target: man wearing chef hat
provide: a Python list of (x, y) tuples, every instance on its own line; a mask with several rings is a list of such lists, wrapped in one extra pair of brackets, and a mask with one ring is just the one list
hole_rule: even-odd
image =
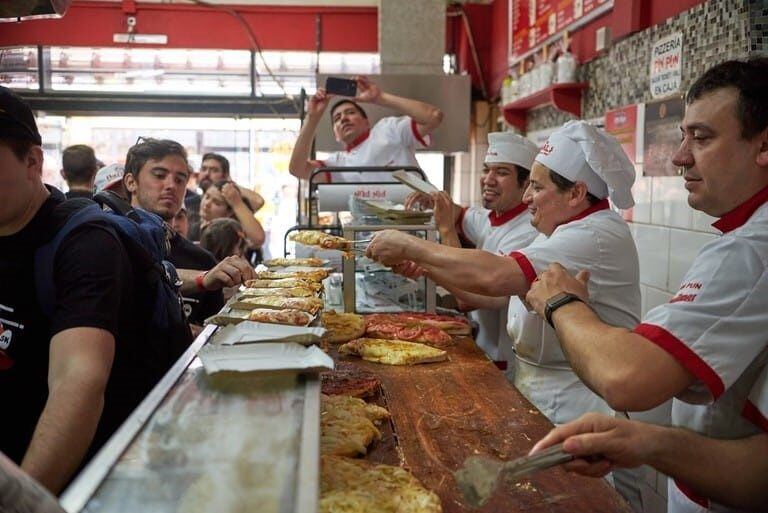
[[(444, 245), (460, 247), (459, 237), (471, 243), (476, 247), (495, 254), (506, 254), (529, 245), (539, 233), (530, 225), (531, 218), (522, 199), (527, 186), (531, 167), (539, 148), (528, 139), (510, 132), (488, 133), (488, 147), (481, 176), (482, 207), (463, 207), (454, 203), (446, 192), (437, 192), (429, 196), (418, 193), (413, 194), (406, 203), (406, 208), (417, 202), (434, 210), (434, 217)], [(462, 310), (473, 310), (468, 315), (479, 324), (480, 329), (476, 339), (477, 345), (502, 369), (507, 368), (507, 361), (513, 357), (511, 341), (506, 332), (508, 297), (494, 297), (475, 294), (459, 289), (450, 290), (459, 301)]]
[[(530, 183), (523, 198), (531, 215), (531, 223), (541, 234), (527, 247), (501, 256), (478, 250), (444, 247), (395, 231), (383, 231), (375, 236), (367, 251), (367, 255), (388, 265), (411, 261), (421, 267), (427, 275), (440, 285), (490, 296), (510, 296), (508, 330), (516, 354), (514, 385), (555, 424), (567, 422), (588, 411), (612, 412), (604, 400), (586, 387), (573, 371), (558, 342), (556, 333), (543, 317), (529, 311), (518, 296), (524, 296), (536, 278), (550, 263), (558, 261), (574, 272), (585, 267), (594, 270), (591, 304), (601, 317), (617, 325), (631, 328), (638, 324), (640, 313), (639, 267), (637, 253), (629, 228), (620, 215), (610, 209), (608, 197), (621, 209), (634, 205), (630, 189), (634, 181), (635, 170), (615, 138), (582, 121), (571, 121), (554, 132), (537, 156), (531, 170)], [(623, 491), (631, 501), (636, 502), (637, 489)]]
[[(723, 236), (703, 246), (670, 302), (651, 309), (637, 327), (620, 326), (592, 309), (592, 293), (600, 283), (584, 274), (574, 277), (575, 268), (552, 265), (531, 288), (526, 300), (539, 312), (549, 316), (576, 373), (616, 409), (647, 410), (673, 397), (672, 423), (715, 439), (743, 440), (743, 444), (758, 449), (752, 460), (742, 464), (760, 472), (757, 462), (766, 460), (766, 433), (768, 429), (768, 380), (764, 374), (768, 357), (768, 317), (765, 306), (768, 293), (768, 58), (758, 58), (747, 61), (727, 61), (710, 69), (692, 85), (686, 96), (687, 109), (681, 126), (682, 140), (671, 161), (683, 168), (689, 206), (719, 218), (713, 225)], [(700, 463), (680, 462), (676, 481), (669, 482), (669, 512), (744, 511), (721, 504), (725, 495), (711, 492), (701, 476), (724, 475), (739, 461), (734, 452), (734, 459), (720, 464), (709, 456)], [(727, 498), (734, 504), (744, 504), (759, 497), (753, 493), (751, 497)], [(729, 482), (730, 474), (718, 480)], [(596, 268), (584, 265), (590, 272)]]

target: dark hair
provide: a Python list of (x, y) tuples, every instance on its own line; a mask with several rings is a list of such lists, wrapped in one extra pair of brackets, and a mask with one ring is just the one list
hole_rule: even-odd
[[(575, 182), (568, 179), (550, 169), (549, 174), (550, 179), (555, 185), (560, 192), (565, 192), (571, 190), (575, 186)], [(602, 200), (591, 193), (587, 191), (587, 199), (590, 205), (598, 204)]]
[(70, 146), (64, 149), (62, 155), (62, 173), (68, 184), (87, 185), (93, 180), (98, 169), (98, 164), (92, 147), (81, 144)]
[(9, 148), (19, 161), (21, 161), (25, 159), (32, 147), (36, 145), (34, 141), (27, 139), (12, 137), (0, 137), (0, 145), (3, 145)]
[[(225, 185), (230, 183), (237, 187), (237, 185), (234, 181), (228, 180), (221, 180), (212, 184), (211, 186), (222, 192)], [(253, 212), (253, 207), (248, 199), (242, 196), (241, 193), (241, 198), (247, 207)], [(230, 215), (234, 217), (234, 213), (231, 206), (228, 203), (227, 206), (231, 213)]]
[(332, 120), (335, 110), (341, 105), (347, 103), (353, 105), (363, 118), (368, 119), (367, 113), (365, 111), (359, 104), (352, 100), (348, 99), (342, 99), (334, 103), (330, 111), (330, 115)]
[(200, 246), (213, 254), (218, 262), (233, 254), (238, 245), (242, 244), (245, 239), (242, 227), (238, 221), (230, 218), (220, 218), (214, 220), (203, 228), (200, 237)]
[(721, 63), (709, 69), (695, 81), (688, 91), (686, 97), (686, 103), (690, 104), (707, 93), (723, 88), (734, 87), (739, 93), (736, 114), (740, 122), (742, 130), (741, 136), (746, 139), (751, 138), (761, 132), (768, 127), (768, 57), (757, 57), (744, 61), (732, 60)]
[(529, 179), (530, 175), (530, 170), (523, 167), (519, 165), (514, 165), (517, 173), (517, 178), (518, 186), (522, 187), (524, 185), (525, 181)]
[(170, 155), (178, 156), (187, 161), (187, 153), (183, 146), (176, 141), (168, 140), (162, 140), (151, 138), (139, 138), (138, 142), (128, 150), (124, 171), (125, 175), (129, 173), (137, 176), (144, 165), (150, 160), (161, 160)]
[(225, 177), (230, 177), (230, 167), (229, 162), (227, 158), (220, 154), (214, 153), (205, 153), (202, 158), (201, 163), (205, 161), (210, 159), (215, 160), (220, 163)]

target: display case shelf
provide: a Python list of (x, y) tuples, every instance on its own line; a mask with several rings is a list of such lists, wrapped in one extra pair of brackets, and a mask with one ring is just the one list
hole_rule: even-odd
[(588, 87), (587, 83), (575, 83), (568, 83), (554, 84), (549, 87), (504, 105), (502, 109), (505, 121), (512, 126), (524, 131), (526, 127), (526, 120), (527, 112), (533, 108), (543, 105), (551, 104), (557, 109), (572, 114), (577, 117), (581, 118), (581, 103), (582, 91)]

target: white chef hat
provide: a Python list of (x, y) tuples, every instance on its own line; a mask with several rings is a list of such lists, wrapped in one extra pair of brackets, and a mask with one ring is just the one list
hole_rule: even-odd
[(113, 187), (122, 181), (124, 173), (124, 166), (116, 163), (100, 168), (95, 176), (94, 185), (94, 193), (98, 193)]
[(519, 166), (529, 171), (539, 150), (533, 142), (526, 138), (515, 134), (511, 132), (495, 132), (488, 134), (488, 141), (489, 145), (485, 158), (485, 164), (510, 163)]
[(629, 208), (634, 205), (631, 189), (636, 176), (634, 167), (625, 154), (618, 140), (601, 129), (582, 121), (569, 121), (550, 135), (549, 139), (535, 159), (542, 164), (567, 179), (574, 182), (580, 181), (586, 184), (588, 191), (597, 197), (602, 199), (609, 196), (616, 206), (623, 209)]

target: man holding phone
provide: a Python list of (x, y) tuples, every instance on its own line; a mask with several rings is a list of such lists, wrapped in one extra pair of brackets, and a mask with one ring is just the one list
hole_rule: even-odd
[[(331, 89), (319, 88), (309, 101), (306, 120), (300, 132), (289, 163), (290, 173), (298, 178), (308, 178), (314, 169), (322, 167), (386, 166), (418, 166), (415, 156), (416, 147), (427, 148), (431, 142), (431, 134), (441, 123), (443, 114), (441, 110), (430, 104), (384, 92), (373, 82), (364, 76), (356, 76), (353, 81), (328, 78), (327, 85)], [(309, 156), (318, 124), (334, 95), (356, 93), (353, 97), (343, 98), (333, 104), (330, 112), (335, 139), (344, 146), (344, 151), (335, 152), (323, 161), (310, 160)], [(384, 117), (371, 126), (366, 113), (358, 103), (375, 103), (402, 113), (401, 117)], [(338, 173), (334, 181), (361, 181), (361, 175), (350, 173), (346, 174)], [(390, 173), (375, 173), (380, 176), (365, 175), (365, 181), (391, 180)]]

